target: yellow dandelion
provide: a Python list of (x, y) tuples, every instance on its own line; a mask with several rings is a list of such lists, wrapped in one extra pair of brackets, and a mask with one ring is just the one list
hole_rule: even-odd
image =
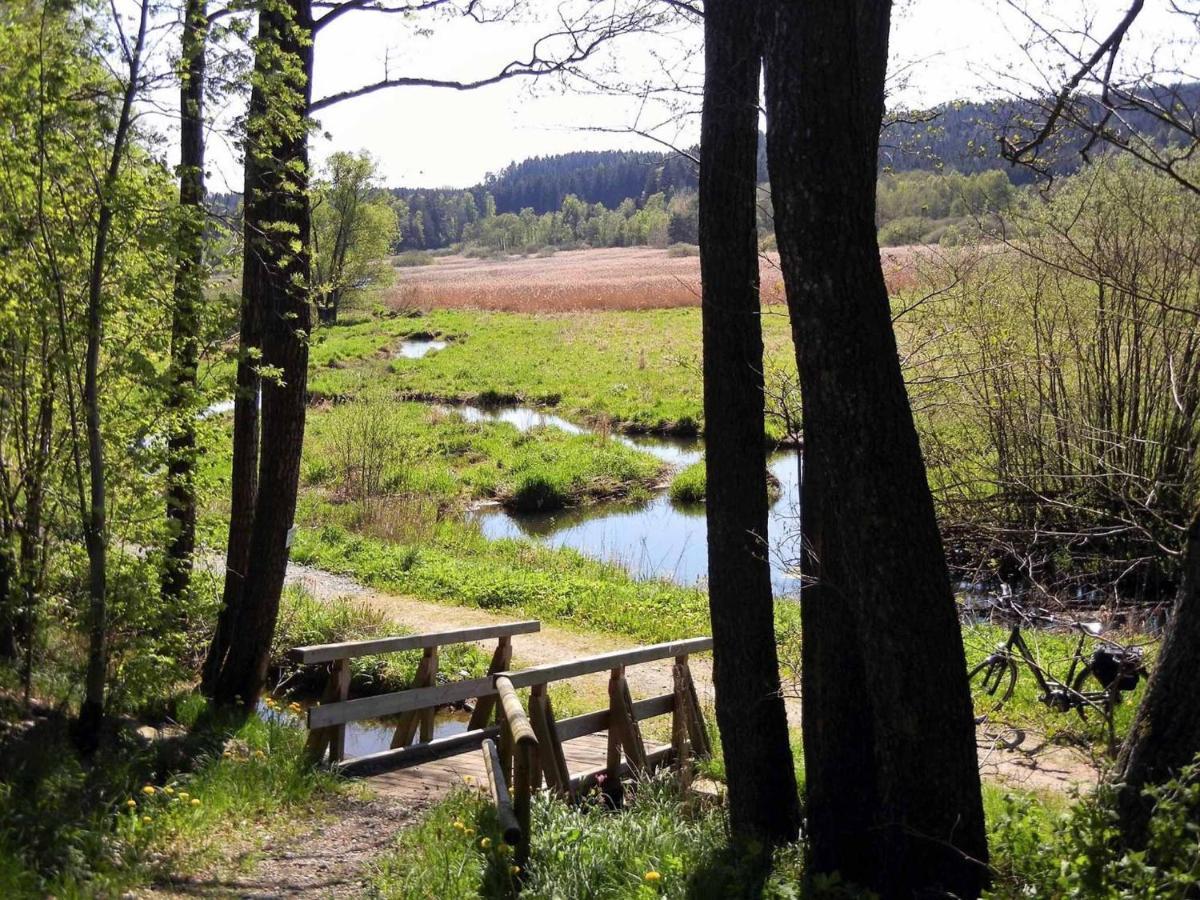
[(126, 800), (126, 807), (131, 808), (136, 807), (136, 802), (133, 798)]
[(184, 791), (179, 792), (179, 800), (187, 800), (190, 796), (188, 792)]
[(152, 822), (152, 818), (147, 815), (142, 817), (142, 822), (145, 824), (149, 824)]
[(148, 796), (154, 795), (157, 792), (154, 786), (147, 784), (142, 789), (142, 793)]
[(465, 834), (469, 837), (473, 836), (475, 834), (475, 830), (472, 828), (466, 828), (465, 830)]
[(458, 830), (465, 830), (465, 824), (461, 820), (457, 820), (453, 822), (453, 827)]
[(492, 843), (491, 839), (487, 837), (481, 838), (480, 844), (481, 848), (486, 849), (490, 848)]
[(502, 855), (507, 855), (511, 853), (513, 849), (510, 845), (502, 841), (499, 845), (498, 850)]
[(196, 798), (192, 798), (190, 801), (190, 806), (197, 807), (201, 805), (200, 799)]
[(257, 759), (265, 759), (266, 754), (261, 750), (256, 750), (253, 756)]
[(464, 782), (469, 785), (474, 784), (474, 777), (467, 774), (464, 778)]
[(163, 790), (165, 794), (169, 796), (174, 794), (174, 789), (170, 786), (166, 786)]
[(521, 870), (520, 866), (516, 865), (512, 865), (510, 868), (510, 873), (514, 875), (519, 874)]
[(643, 877), (646, 882), (658, 882), (661, 878), (661, 874), (656, 871), (652, 870), (646, 872)]

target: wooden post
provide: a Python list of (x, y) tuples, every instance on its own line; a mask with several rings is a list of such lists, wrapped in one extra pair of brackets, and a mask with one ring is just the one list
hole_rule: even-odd
[(683, 686), (688, 706), (688, 714), (687, 718), (689, 737), (694, 753), (703, 758), (709, 758), (712, 754), (711, 743), (690, 670), (687, 656), (676, 657), (676, 664), (682, 666), (682, 673)]
[[(558, 734), (552, 706), (545, 684), (532, 686), (530, 701), (530, 719), (538, 739), (541, 768), (551, 789), (562, 798), (571, 800), (573, 796), (570, 776), (562, 744)], [(537, 778), (535, 774), (535, 788)]]
[(499, 757), (496, 746), (492, 740), (484, 739), (482, 746), (485, 772), (490, 793), (497, 810), (497, 819), (502, 831), (503, 840), (513, 848), (519, 847), (522, 839), (522, 831), (517, 819), (503, 769)]
[(692, 778), (691, 752), (692, 748), (689, 736), (688, 718), (690, 714), (690, 701), (687, 695), (685, 676), (687, 669), (687, 656), (677, 657), (673, 669), (674, 701), (672, 712), (672, 745), (675, 758), (675, 764), (681, 788), (686, 790), (690, 785)]
[(624, 666), (613, 670), (609, 684), (610, 710), (609, 725), (610, 732), (616, 731), (630, 767), (636, 775), (644, 771), (647, 764), (645, 746), (632, 709), (632, 700), (624, 674)]
[[(408, 746), (416, 736), (418, 725), (420, 726), (422, 739), (426, 741), (432, 739), (434, 707), (424, 710), (413, 710), (402, 714), (390, 745), (392, 749)], [(438, 647), (424, 648), (422, 659), (418, 666), (412, 688), (431, 687), (435, 684), (438, 665)]]
[[(475, 730), (487, 727), (491, 715), (497, 707), (495, 694), (484, 697), (478, 698), (468, 724), (468, 730)], [(498, 640), (498, 645), (488, 669), (487, 674), (494, 675), (508, 670), (511, 664), (512, 652), (511, 636), (501, 636)]]
[[(311, 761), (318, 762), (324, 757), (326, 749), (330, 748), (330, 762), (338, 762), (345, 758), (345, 723), (337, 725), (310, 730), (306, 743), (306, 754)], [(321, 700), (322, 704), (347, 700), (350, 684), (350, 670), (349, 659), (342, 658), (333, 660)]]
[(528, 860), (530, 833), (530, 814), (533, 785), (533, 774), (539, 765), (538, 740), (509, 678), (505, 676), (499, 676), (494, 680), (506, 721), (504, 731), (510, 733), (513, 755), (513, 804), (517, 821), (522, 830), (522, 840), (516, 849), (516, 864), (524, 868)]

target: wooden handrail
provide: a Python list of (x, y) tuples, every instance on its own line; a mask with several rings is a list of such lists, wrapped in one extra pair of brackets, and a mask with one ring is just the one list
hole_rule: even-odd
[(522, 688), (610, 670), (620, 667), (712, 650), (712, 637), (694, 638), (617, 651), (565, 662), (548, 664), (521, 670), (505, 672), (496, 676), (497, 683), (502, 677), (509, 680), (513, 688)]
[(495, 687), (499, 695), (504, 716), (514, 744), (537, 746), (537, 738), (531, 725), (510, 678), (501, 675), (495, 678)]
[(308, 709), (308, 728), (317, 728), (460, 702), (497, 693), (492, 678), (484, 677), (423, 688), (415, 688), (393, 693), (339, 702), (322, 704)]
[(302, 664), (314, 664), (336, 660), (385, 653), (399, 652), (506, 637), (518, 634), (534, 633), (540, 631), (540, 623), (537, 619), (519, 622), (482, 626), (439, 632), (381, 638), (293, 648), (288, 653), (289, 660)]
[(482, 743), (485, 773), (491, 797), (496, 808), (498, 823), (501, 828), (503, 840), (514, 848), (521, 846), (523, 838), (523, 831), (517, 818), (497, 749), (492, 739), (485, 739)]

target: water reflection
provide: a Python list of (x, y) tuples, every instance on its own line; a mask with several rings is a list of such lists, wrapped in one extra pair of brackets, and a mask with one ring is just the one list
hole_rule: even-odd
[(447, 342), (442, 340), (426, 339), (406, 339), (400, 343), (394, 355), (394, 358), (419, 359), (429, 354), (446, 348)]
[[(388, 750), (400, 717), (386, 717), (379, 719), (364, 720), (347, 723), (345, 737), (345, 754), (348, 759)], [(288, 708), (292, 700), (287, 697), (272, 698), (278, 705), (274, 707), (267, 706), (265, 701), (260, 701), (257, 712), (260, 718), (293, 727), (305, 728), (305, 721), (303, 711), (316, 703), (312, 701), (300, 701), (301, 712), (297, 713)], [(448, 708), (439, 710), (435, 713), (433, 738), (437, 739), (463, 733), (467, 730), (470, 714), (466, 711)]]

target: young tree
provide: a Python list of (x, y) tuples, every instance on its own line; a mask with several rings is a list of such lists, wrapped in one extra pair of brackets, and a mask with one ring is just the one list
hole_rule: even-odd
[(772, 3), (764, 20), (769, 168), (778, 242), (801, 384), (805, 449), (802, 526), (810, 584), (802, 594), (806, 824), (815, 872), (836, 872), (885, 896), (978, 896), (986, 877), (987, 850), (965, 658), (941, 540), (897, 354), (875, 231), (876, 165), (883, 106), (891, 4), (885, 0), (850, 4)]
[(206, 0), (184, 0), (180, 69), (180, 137), (179, 200), (172, 319), (172, 350), (167, 407), (169, 419), (167, 497), (166, 512), (169, 524), (162, 592), (164, 603), (177, 604), (189, 589), (195, 545), (196, 513), (195, 483), (196, 449), (195, 401), (200, 345), (200, 311), (204, 299), (205, 159), (204, 108), (207, 34), (209, 25)]
[(713, 633), (716, 710), (728, 776), (731, 826), (736, 836), (779, 843), (795, 839), (799, 825), (799, 804), (777, 662), (767, 536), (767, 486), (765, 473), (763, 356), (756, 226), (756, 164), (760, 60), (755, 8), (735, 0), (709, 0), (705, 9), (705, 80), (701, 143), (699, 235), (703, 292), (702, 315), (710, 607)]
[(334, 153), (326, 165), (325, 178), (314, 186), (312, 256), (315, 306), (321, 323), (336, 324), (339, 307), (345, 297), (369, 284), (378, 284), (391, 273), (385, 257), (400, 235), (397, 213), (387, 195), (376, 185), (376, 164), (367, 154)]

